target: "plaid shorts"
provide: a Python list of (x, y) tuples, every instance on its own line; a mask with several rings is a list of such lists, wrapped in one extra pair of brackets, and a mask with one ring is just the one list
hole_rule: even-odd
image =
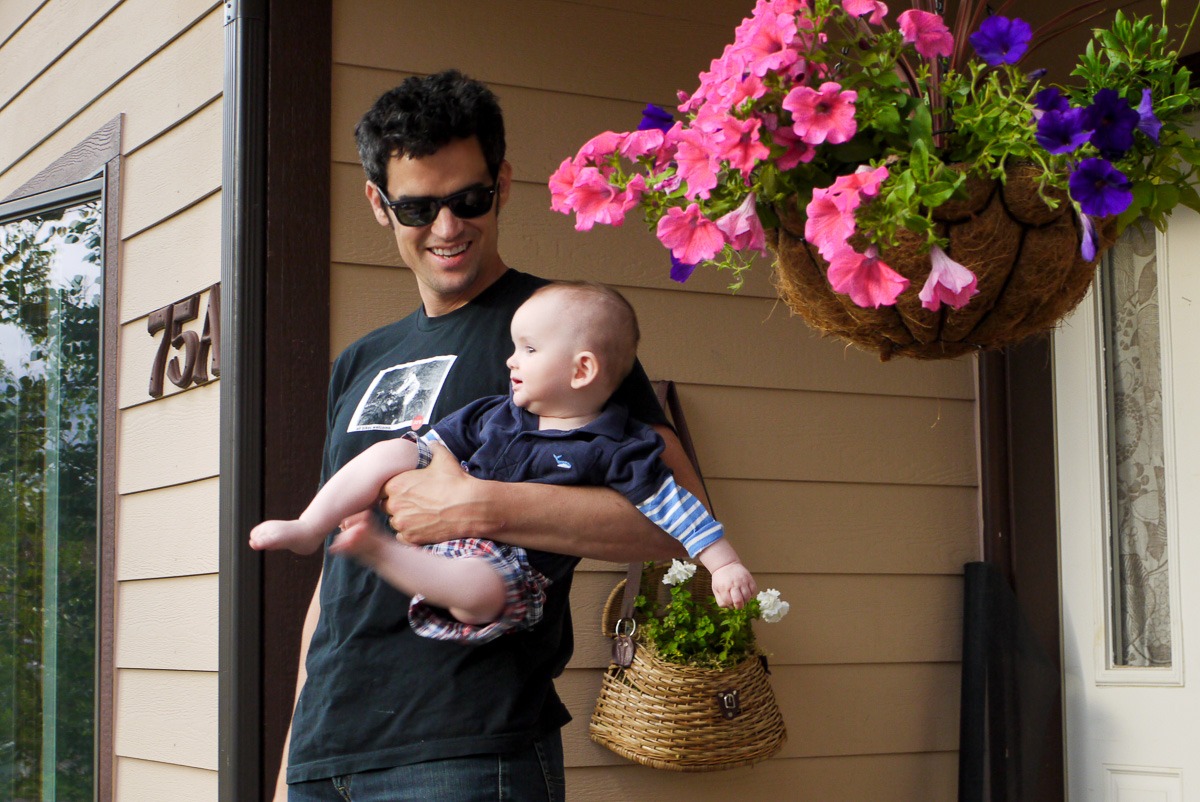
[(444, 609), (425, 604), (423, 595), (412, 598), (408, 615), (411, 628), (419, 635), (433, 639), (466, 641), (475, 644), (485, 643), (507, 633), (530, 628), (542, 619), (546, 590), (551, 581), (530, 565), (526, 552), (522, 548), (479, 538), (464, 538), (424, 547), (434, 553), (451, 557), (475, 557), (487, 560), (500, 576), (505, 586), (505, 606), (498, 620), (482, 625), (466, 624), (455, 619)]

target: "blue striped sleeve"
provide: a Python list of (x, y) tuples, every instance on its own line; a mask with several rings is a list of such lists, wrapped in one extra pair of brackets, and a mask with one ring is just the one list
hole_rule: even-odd
[(723, 526), (712, 517), (698, 498), (676, 483), (669, 475), (656, 492), (638, 506), (639, 511), (682, 544), (693, 559), (723, 536)]

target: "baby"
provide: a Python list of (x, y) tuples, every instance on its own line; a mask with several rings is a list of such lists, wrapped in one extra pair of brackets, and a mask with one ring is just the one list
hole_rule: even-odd
[(701, 502), (678, 484), (660, 458), (664, 444), (652, 428), (630, 418), (624, 408), (607, 401), (634, 365), (639, 334), (635, 311), (617, 291), (599, 284), (561, 282), (541, 287), (515, 313), (510, 327), (515, 349), (508, 361), (512, 395), (483, 398), (444, 418), (421, 439), (412, 433), (371, 446), (330, 477), (298, 520), (264, 522), (252, 530), (249, 543), (255, 550), (287, 548), (299, 553), (313, 553), (340, 523), (342, 528), (329, 552), (353, 556), (412, 599), (408, 618), (415, 632), (429, 637), (480, 642), (536, 624), (540, 617), (548, 580), (530, 565), (523, 548), (476, 538), (462, 539), (423, 548), (406, 545), (385, 533), (374, 510), (383, 484), (394, 475), (429, 464), (431, 442), (446, 446), (472, 475), (485, 479), (608, 486), (623, 494), (649, 519), (681, 542), (710, 571), (715, 599), (722, 606), (741, 606), (756, 595), (756, 583)]

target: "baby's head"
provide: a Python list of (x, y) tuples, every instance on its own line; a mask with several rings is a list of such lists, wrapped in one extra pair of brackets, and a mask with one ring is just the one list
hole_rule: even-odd
[(593, 282), (555, 282), (539, 289), (514, 314), (511, 330), (516, 350), (508, 362), (513, 382), (514, 402), (536, 414), (569, 417), (599, 410), (633, 368), (640, 335), (635, 312), (622, 295), (610, 287)]

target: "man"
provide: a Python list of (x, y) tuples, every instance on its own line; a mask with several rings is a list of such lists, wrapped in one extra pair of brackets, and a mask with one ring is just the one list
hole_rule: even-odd
[[(386, 509), (394, 528), (406, 542), (423, 544), (467, 536), (489, 536), (527, 549), (531, 563), (551, 580), (541, 624), (476, 647), (418, 637), (407, 626), (408, 599), (352, 560), (328, 558), (305, 625), (301, 679), (286, 768), (290, 800), (440, 800), (559, 800), (564, 794), (561, 728), (569, 718), (551, 683), (569, 660), (573, 644), (568, 598), (573, 568), (582, 556), (625, 561), (681, 555), (680, 546), (610, 489), (488, 482), (470, 478), (443, 450), (428, 468), (399, 476), (388, 483)], [(362, 338), (338, 358), (331, 377), (324, 478), (376, 441), (431, 423), (477, 397), (507, 392), (511, 313), (544, 281), (509, 269), (498, 254), (498, 216), (511, 191), (511, 167), (504, 159), (503, 120), (494, 96), (481, 84), (452, 71), (410, 80), (379, 99), (355, 129), (366, 174), (366, 196), (378, 223), (391, 229), (401, 257), (417, 278), (421, 309)], [(668, 446), (663, 458), (681, 483), (696, 493), (698, 480), (662, 416), (640, 366), (617, 394), (635, 414), (658, 428)]]

